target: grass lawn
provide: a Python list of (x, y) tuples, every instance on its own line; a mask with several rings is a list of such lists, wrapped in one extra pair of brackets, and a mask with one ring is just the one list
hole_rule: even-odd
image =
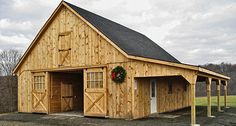
[[(233, 96), (227, 96), (227, 106), (230, 107), (236, 107), (236, 95), (231, 95)], [(196, 100), (196, 105), (199, 106), (207, 106), (207, 97), (197, 97)], [(212, 106), (217, 106), (217, 98), (216, 96), (212, 96), (211, 99)], [(221, 96), (220, 99), (220, 105), (223, 106), (224, 106), (224, 96)]]

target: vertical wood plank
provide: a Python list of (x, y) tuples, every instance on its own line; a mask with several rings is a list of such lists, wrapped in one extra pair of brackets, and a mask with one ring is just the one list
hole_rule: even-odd
[(208, 102), (207, 109), (207, 116), (210, 117), (211, 117), (211, 83), (212, 79), (208, 77), (206, 80), (207, 90), (207, 104)]

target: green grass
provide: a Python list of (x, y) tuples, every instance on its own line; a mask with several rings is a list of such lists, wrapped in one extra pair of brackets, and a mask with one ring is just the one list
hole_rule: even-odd
[[(236, 95), (231, 95), (233, 96), (227, 96), (227, 106), (230, 107), (236, 107)], [(197, 97), (196, 100), (196, 105), (199, 106), (207, 106), (207, 97)], [(217, 106), (217, 98), (216, 96), (212, 96), (211, 99), (212, 106)], [(224, 106), (224, 96), (221, 96), (220, 99), (220, 105), (223, 106)]]

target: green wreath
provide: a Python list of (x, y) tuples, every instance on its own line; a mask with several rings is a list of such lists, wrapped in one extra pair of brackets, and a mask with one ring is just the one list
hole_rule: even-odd
[(114, 68), (111, 73), (112, 80), (117, 83), (123, 83), (125, 79), (127, 73), (125, 69), (121, 66), (118, 66)]

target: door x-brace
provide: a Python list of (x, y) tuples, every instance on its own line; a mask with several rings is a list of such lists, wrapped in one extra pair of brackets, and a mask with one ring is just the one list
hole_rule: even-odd
[(102, 94), (95, 100), (89, 95), (86, 93), (85, 94), (92, 103), (87, 109), (86, 112), (87, 112), (94, 106), (96, 106), (103, 114), (104, 112), (104, 110), (96, 103), (105, 95), (103, 94)]
[(66, 97), (61, 97), (63, 98), (65, 103), (66, 103), (65, 110), (67, 111), (72, 110), (72, 107), (70, 106), (70, 102), (73, 97), (74, 96), (68, 96)]
[[(68, 49), (68, 50), (58, 50), (62, 53), (60, 54), (63, 55), (61, 62), (59, 66), (62, 66), (66, 60), (67, 56), (70, 54), (70, 50), (72, 49)], [(66, 53), (64, 53), (64, 56), (62, 52), (65, 52), (66, 51)]]
[(34, 110), (39, 104), (43, 107), (43, 108), (46, 112), (47, 110), (45, 106), (44, 107), (43, 101), (46, 95), (46, 93), (43, 93), (42, 97), (39, 99), (35, 93), (32, 93), (34, 98), (37, 100), (35, 105), (33, 105)]

